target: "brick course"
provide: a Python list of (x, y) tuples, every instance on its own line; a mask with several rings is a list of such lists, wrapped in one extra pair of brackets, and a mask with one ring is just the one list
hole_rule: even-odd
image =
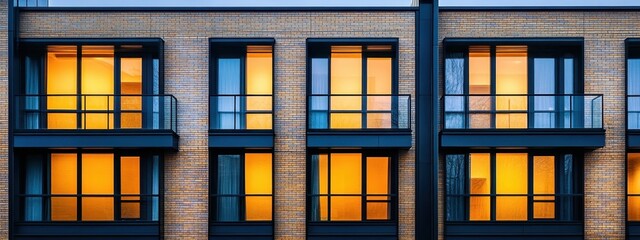
[[(276, 135), (274, 148), (275, 186), (275, 239), (305, 239), (306, 149), (306, 38), (399, 38), (399, 94), (415, 94), (415, 11), (381, 12), (187, 12), (22, 12), (20, 20), (20, 36), (24, 38), (130, 38), (147, 37), (162, 38), (165, 42), (165, 93), (175, 95), (179, 103), (178, 117), (180, 141), (180, 152), (168, 153), (165, 158), (165, 213), (164, 233), (166, 239), (207, 239), (208, 229), (208, 104), (209, 71), (208, 66), (209, 49), (208, 37), (243, 38), (275, 38), (275, 108), (274, 130)], [(414, 239), (415, 183), (414, 148), (400, 152), (399, 169), (399, 239)], [(5, 206), (0, 213), (0, 223), (8, 221), (4, 216)], [(6, 116), (0, 113), (0, 131), (7, 131), (1, 127)], [(7, 182), (0, 179), (0, 192)], [(0, 172), (6, 163), (6, 159), (0, 162)], [(7, 79), (0, 77), (0, 86)], [(4, 193), (0, 199), (0, 207), (5, 197)], [(6, 155), (0, 152), (0, 160)], [(0, 108), (5, 100), (0, 99)]]

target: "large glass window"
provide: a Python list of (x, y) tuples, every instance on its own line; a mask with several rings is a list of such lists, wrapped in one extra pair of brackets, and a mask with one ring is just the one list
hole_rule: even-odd
[(627, 215), (628, 221), (640, 221), (640, 153), (628, 153), (627, 156), (627, 205)]
[(561, 128), (594, 128), (601, 127), (601, 111), (602, 97), (598, 95), (589, 96), (580, 94), (582, 91), (577, 72), (579, 61), (574, 60), (580, 51), (574, 47), (545, 47), (521, 45), (472, 45), (448, 47), (445, 55), (444, 94), (444, 123), (446, 129), (492, 129)]
[(574, 221), (580, 219), (582, 192), (581, 163), (572, 154), (518, 153), (470, 153), (466, 154), (451, 154), (446, 156), (446, 221), (528, 221), (535, 220)]
[(311, 155), (310, 164), (309, 187), (311, 203), (310, 216), (311, 221), (317, 222), (328, 221), (388, 221), (392, 219), (392, 211), (394, 191), (392, 190), (393, 182), (393, 165), (390, 156), (358, 153), (322, 153)]
[(629, 129), (640, 129), (640, 47), (631, 47), (628, 49), (627, 68), (627, 101), (628, 121), (627, 125)]
[(273, 126), (272, 112), (273, 72), (273, 51), (271, 45), (235, 45), (231, 46), (225, 45), (214, 45), (212, 49), (213, 69), (211, 95), (211, 109), (210, 128), (218, 130), (232, 129), (261, 130), (271, 130)]
[(211, 163), (211, 170), (212, 182), (210, 190), (211, 194), (211, 220), (217, 222), (272, 221), (273, 189), (273, 162), (271, 153), (253, 152), (242, 153), (218, 154), (213, 157)]
[(25, 154), (20, 169), (20, 192), (21, 216), (23, 221), (124, 221), (128, 220), (157, 221), (159, 217), (159, 183), (160, 156), (154, 156), (120, 153), (88, 152), (54, 152), (46, 154)]
[(375, 129), (408, 128), (408, 108), (409, 100), (408, 96), (397, 96), (397, 84), (395, 78), (395, 47), (391, 45), (326, 45), (318, 46), (312, 45), (310, 49), (309, 68), (311, 73), (309, 87), (309, 129)]
[[(24, 80), (20, 85), (23, 89), (24, 95), (20, 95), (18, 101), (24, 116), (19, 121), (18, 127), (24, 129), (120, 129), (161, 128), (159, 112), (172, 109), (161, 109), (160, 104), (173, 99), (159, 97), (160, 89), (159, 59), (151, 52), (140, 45), (48, 45), (46, 46), (34, 46), (24, 53)], [(143, 115), (146, 110), (149, 115)]]

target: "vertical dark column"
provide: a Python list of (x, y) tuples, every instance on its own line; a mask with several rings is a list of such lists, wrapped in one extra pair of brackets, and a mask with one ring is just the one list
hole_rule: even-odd
[(437, 0), (420, 0), (416, 25), (417, 35), (417, 59), (416, 69), (417, 75), (416, 90), (417, 94), (416, 121), (416, 239), (438, 239), (438, 234), (438, 144), (438, 127), (433, 127), (438, 125), (438, 75), (437, 56), (438, 48), (437, 44), (438, 14)]
[[(8, 129), (0, 129), (0, 134), (7, 140), (6, 151), (0, 151), (0, 175), (4, 175), (0, 179), (3, 184), (0, 188), (0, 192), (3, 196), (0, 200), (3, 203), (8, 203), (9, 207), (2, 210), (0, 212), (3, 217), (0, 220), (1, 225), (5, 227), (0, 227), (0, 238), (6, 239), (10, 238), (10, 232), (13, 227), (13, 223), (16, 217), (13, 200), (13, 194), (15, 182), (12, 178), (15, 176), (14, 171), (15, 162), (12, 148), (13, 144), (12, 136), (14, 120), (10, 119), (15, 116), (15, 110), (11, 105), (13, 102), (13, 98), (17, 84), (15, 84), (17, 60), (15, 50), (17, 46), (18, 32), (18, 12), (15, 7), (13, 0), (8, 0), (0, 4), (0, 9), (3, 10), (0, 14), (7, 22), (7, 35), (1, 34), (8, 37), (0, 41), (7, 41), (6, 48), (0, 48), (0, 51), (7, 51), (8, 55), (8, 59), (0, 59), (1, 64), (0, 69), (6, 68), (8, 76), (0, 76), (0, 85), (4, 85), (8, 91), (8, 99), (0, 99), (0, 101), (6, 104), (0, 104), (4, 110), (0, 115), (4, 115), (0, 120), (0, 127)], [(5, 45), (0, 42), (0, 46)]]

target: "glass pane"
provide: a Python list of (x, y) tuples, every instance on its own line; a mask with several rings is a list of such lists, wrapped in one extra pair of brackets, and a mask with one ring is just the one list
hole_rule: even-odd
[[(121, 80), (121, 94), (135, 94), (137, 95), (142, 94), (142, 58), (120, 58), (121, 66), (120, 72)], [(126, 107), (124, 106), (139, 107), (135, 109), (140, 109), (140, 102), (129, 102), (127, 105), (123, 99), (123, 110)]]
[(83, 117), (82, 128), (85, 129), (113, 129), (114, 119), (114, 118), (113, 114), (93, 113), (86, 113), (82, 115)]
[(271, 111), (272, 109), (272, 97), (270, 96), (247, 96), (246, 99), (246, 110), (249, 111)]
[(367, 163), (366, 168), (366, 178), (367, 183), (366, 188), (367, 194), (389, 194), (389, 157), (367, 157), (366, 159)]
[(565, 58), (564, 61), (564, 94), (573, 94), (574, 92), (574, 81), (575, 83), (574, 74), (574, 59), (572, 58)]
[(82, 221), (114, 221), (114, 201), (112, 197), (82, 197)]
[(142, 126), (142, 113), (121, 113), (121, 128), (141, 128)]
[(77, 197), (51, 197), (51, 221), (77, 221)]
[(491, 89), (490, 85), (491, 73), (490, 46), (469, 46), (469, 94), (490, 94)]
[(362, 109), (362, 97), (360, 96), (331, 96), (331, 110), (351, 110), (358, 111)]
[(491, 126), (491, 115), (489, 114), (469, 114), (469, 122), (470, 128), (481, 128), (479, 129), (486, 128), (490, 128)]
[(555, 160), (554, 156), (534, 156), (533, 162), (534, 164), (533, 168), (534, 180), (533, 184), (534, 190), (534, 194), (555, 194)]
[(331, 121), (330, 125), (332, 129), (358, 129), (362, 128), (362, 114), (358, 113), (332, 113), (331, 116)]
[(230, 94), (235, 95), (240, 94), (240, 59), (218, 59), (218, 94)]
[(640, 95), (640, 59), (634, 58), (636, 59), (628, 59), (627, 62), (628, 79), (627, 82), (627, 90), (629, 95)]
[(248, 51), (246, 61), (246, 92), (248, 95), (255, 94), (265, 94), (269, 95), (272, 94), (272, 80), (273, 74), (272, 57), (271, 46), (248, 46)]
[[(77, 194), (77, 154), (51, 154), (51, 187), (50, 185), (52, 195), (61, 194)], [(51, 221), (58, 221), (77, 220), (77, 212), (76, 197), (51, 197)]]
[(627, 205), (628, 219), (630, 221), (640, 221), (640, 196), (631, 196), (633, 197), (628, 197), (628, 207)]
[(528, 85), (527, 84), (527, 46), (496, 46), (496, 94), (527, 94)]
[(367, 58), (367, 94), (391, 94), (392, 82), (392, 58)]
[(515, 113), (511, 114), (496, 114), (496, 128), (527, 128), (527, 114), (525, 113)]
[(537, 219), (554, 219), (555, 217), (555, 203), (553, 202), (535, 202), (533, 203), (534, 213), (534, 218)]
[[(446, 155), (446, 191), (447, 195), (461, 195), (467, 193), (465, 188), (467, 179), (466, 174), (466, 160), (465, 155), (460, 154), (458, 155)], [(446, 202), (447, 206), (446, 219), (449, 221), (460, 221), (465, 219), (465, 208), (464, 199), (461, 197), (448, 197)]]
[(527, 220), (527, 197), (496, 197), (496, 220), (501, 221), (523, 221)]
[(449, 53), (445, 61), (445, 94), (463, 94), (464, 76), (465, 60), (462, 53)]
[(391, 113), (368, 113), (367, 116), (367, 128), (375, 128), (390, 129), (392, 124), (391, 121)]
[[(331, 200), (331, 208), (330, 212), (331, 216), (331, 221), (362, 221), (362, 203), (361, 197), (336, 197), (334, 196), (330, 198)], [(334, 183), (332, 180), (332, 184)]]
[(331, 56), (331, 94), (362, 94), (362, 51), (361, 46), (333, 46)]
[(269, 153), (246, 153), (245, 156), (245, 194), (272, 194), (272, 155)]
[[(113, 46), (82, 46), (82, 82), (81, 84), (82, 94), (99, 94), (114, 95), (114, 51)], [(113, 110), (113, 98), (108, 99), (104, 98), (86, 98), (82, 104), (84, 109), (91, 110)]]
[(50, 113), (48, 114), (47, 115), (47, 128), (50, 129), (77, 129), (77, 114), (73, 113)]
[[(528, 169), (527, 164), (528, 158), (526, 153), (496, 153), (496, 194), (527, 194), (528, 182)], [(496, 197), (496, 220), (527, 220), (527, 197)]]
[[(47, 51), (47, 72), (46, 91), (48, 95), (63, 94), (77, 94), (77, 46), (48, 46)], [(75, 97), (63, 98), (55, 97), (47, 98), (47, 109), (76, 109), (77, 107)]]
[[(489, 194), (491, 190), (491, 167), (490, 154), (486, 153), (472, 153), (469, 155), (470, 159), (470, 194)], [(469, 220), (490, 220), (490, 201), (489, 197), (470, 197), (470, 213)]]
[(260, 129), (267, 130), (272, 129), (272, 114), (268, 113), (266, 114), (246, 114), (246, 129)]
[(362, 155), (358, 153), (332, 153), (330, 160), (330, 186), (331, 194), (362, 194)]
[(390, 219), (389, 216), (389, 203), (383, 202), (367, 202), (367, 220), (386, 220)]
[[(556, 83), (555, 78), (556, 74), (555, 69), (555, 59), (551, 58), (534, 58), (534, 94), (556, 94), (556, 88), (555, 90)], [(536, 113), (534, 115), (534, 128), (554, 128), (556, 120), (555, 105), (556, 96), (534, 96), (534, 108)]]
[[(24, 189), (22, 193), (32, 195), (39, 195), (43, 194), (43, 183), (47, 183), (43, 179), (44, 175), (43, 162), (41, 155), (29, 155), (25, 157), (23, 165), (24, 171), (23, 179), (20, 181), (24, 183)], [(39, 197), (24, 197), (24, 215), (23, 219), (26, 221), (43, 221), (43, 198)]]
[(627, 194), (640, 194), (640, 153), (629, 153), (627, 157)]
[(140, 206), (141, 206), (140, 202), (123, 202), (125, 201), (121, 202), (121, 218), (126, 219), (140, 219), (141, 215), (140, 214)]
[(82, 194), (114, 194), (114, 154), (82, 154)]
[(328, 59), (324, 58), (314, 58), (310, 61), (312, 61), (312, 94), (329, 94), (328, 87)]
[[(140, 163), (140, 157), (136, 156), (132, 156), (126, 157), (124, 156), (120, 158), (120, 180), (121, 184), (120, 189), (122, 195), (137, 195), (141, 194)], [(121, 218), (140, 218), (140, 196), (124, 196), (119, 199), (122, 201), (121, 206)]]
[(272, 221), (272, 197), (266, 196), (249, 196), (245, 198), (246, 204), (246, 212), (245, 221)]
[(367, 110), (382, 110), (391, 111), (392, 97), (390, 96), (367, 96)]

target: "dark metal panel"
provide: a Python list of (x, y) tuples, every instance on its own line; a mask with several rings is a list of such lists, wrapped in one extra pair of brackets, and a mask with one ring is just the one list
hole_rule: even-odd
[(364, 44), (390, 44), (397, 45), (400, 39), (397, 38), (307, 38), (307, 44)]
[(268, 223), (258, 224), (241, 222), (239, 223), (214, 223), (210, 224), (209, 230), (209, 234), (212, 239), (228, 238), (241, 239), (273, 239), (273, 223)]
[(368, 132), (364, 133), (352, 132), (328, 132), (307, 132), (307, 146), (313, 148), (405, 148), (407, 149), (412, 147), (412, 137), (410, 131), (396, 132)]
[(373, 237), (378, 237), (381, 239), (397, 239), (398, 229), (396, 223), (382, 224), (371, 223), (373, 224), (359, 223), (355, 224), (339, 223), (332, 224), (328, 223), (317, 224), (309, 223), (307, 227), (307, 233), (308, 239), (334, 239), (347, 238), (351, 239), (362, 238), (370, 239)]
[(129, 237), (138, 239), (140, 238), (145, 239), (145, 237), (149, 239), (159, 239), (160, 232), (158, 223), (136, 223), (134, 224), (126, 223), (41, 223), (17, 223), (13, 233), (16, 239), (100, 239), (97, 237), (104, 237), (104, 239), (111, 239), (116, 238), (120, 239)]
[(636, 222), (627, 222), (627, 230), (629, 237), (629, 239), (640, 239), (640, 223)]
[(226, 133), (210, 132), (209, 137), (209, 147), (214, 148), (273, 148), (274, 144), (274, 135), (272, 132), (268, 133)]
[(19, 148), (161, 148), (178, 150), (178, 136), (172, 132), (164, 133), (80, 133), (15, 133), (13, 137), (14, 143), (14, 147)]
[(637, 132), (627, 131), (627, 138), (628, 136), (627, 144), (628, 148), (635, 149), (640, 149), (640, 132)]
[(240, 43), (251, 44), (257, 44), (274, 45), (275, 43), (275, 39), (273, 38), (210, 38), (209, 40), (211, 44), (229, 43), (236, 44)]
[(512, 237), (535, 236), (539, 238), (543, 236), (570, 236), (583, 236), (583, 227), (582, 223), (564, 223), (560, 222), (536, 223), (519, 223), (515, 222), (509, 223), (502, 222), (500, 223), (446, 223), (445, 230), (445, 236), (467, 236), (471, 237), (482, 236), (494, 236), (492, 237), (508, 236)]
[(605, 134), (604, 130), (596, 130), (592, 131), (570, 132), (557, 131), (545, 132), (519, 131), (510, 132), (500, 131), (443, 131), (441, 134), (441, 147), (444, 148), (576, 148), (591, 149), (600, 148), (605, 146)]
[(524, 44), (536, 46), (538, 44), (545, 46), (553, 45), (554, 46), (582, 46), (584, 43), (584, 38), (580, 37), (563, 37), (553, 38), (545, 37), (523, 38), (515, 38), (511, 37), (509, 38), (447, 38), (443, 39), (443, 45), (448, 46), (453, 46), (460, 45), (467, 46), (473, 44), (491, 44), (495, 45), (500, 44)]

